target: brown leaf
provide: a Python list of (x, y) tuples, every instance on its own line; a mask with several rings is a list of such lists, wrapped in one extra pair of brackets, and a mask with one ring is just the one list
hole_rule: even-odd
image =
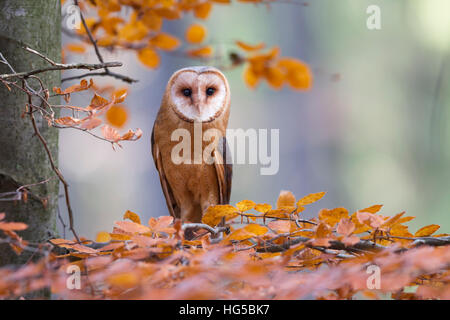
[(337, 229), (336, 231), (340, 234), (344, 235), (345, 236), (350, 236), (355, 230), (355, 226), (351, 219), (347, 218), (342, 218), (338, 224)]
[(284, 191), (281, 191), (277, 200), (277, 208), (286, 207), (286, 206), (290, 206), (294, 207), (295, 205), (295, 201), (296, 201), (295, 197), (292, 192), (283, 190)]

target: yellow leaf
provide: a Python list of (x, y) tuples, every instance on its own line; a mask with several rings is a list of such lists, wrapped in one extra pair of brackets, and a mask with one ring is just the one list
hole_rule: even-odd
[(152, 10), (148, 10), (146, 11), (145, 11), (142, 17), (142, 22), (150, 29), (154, 31), (159, 31), (161, 28), (163, 21), (162, 17), (157, 14), (153, 11)]
[(111, 241), (111, 237), (109, 233), (105, 232), (101, 231), (103, 232), (98, 232), (96, 238), (96, 242), (109, 242)]
[(129, 219), (134, 222), (140, 224), (141, 224), (141, 222), (140, 218), (136, 213), (132, 212), (129, 210), (127, 210), (123, 217), (123, 219)]
[(295, 197), (292, 192), (283, 190), (284, 191), (281, 191), (279, 196), (277, 200), (277, 208), (285, 207), (289, 206), (290, 207), (294, 207), (295, 205), (295, 201), (296, 201)]
[(129, 240), (131, 239), (129, 235), (123, 234), (114, 233), (110, 233), (111, 239), (112, 240), (122, 241)]
[(268, 204), (258, 204), (253, 208), (257, 211), (263, 213), (267, 213), (270, 209), (271, 211), (272, 206)]
[(209, 2), (204, 2), (194, 7), (194, 14), (197, 18), (202, 19), (207, 19), (210, 13), (212, 8), (212, 4)]
[(219, 224), (223, 216), (227, 220), (229, 220), (236, 217), (238, 214), (236, 213), (237, 209), (234, 207), (230, 205), (215, 205), (217, 206), (212, 206), (208, 208), (206, 212), (203, 216), (202, 218), (202, 222), (211, 226), (214, 227), (218, 224)]
[(253, 209), (255, 207), (256, 203), (250, 200), (243, 200), (236, 204), (236, 206), (240, 212), (244, 212)]
[(199, 24), (193, 24), (186, 30), (185, 37), (188, 42), (196, 44), (197, 43), (201, 43), (204, 39), (206, 35), (207, 32), (205, 27)]
[(332, 227), (342, 219), (348, 217), (348, 213), (347, 209), (343, 208), (336, 208), (332, 209), (324, 209), (320, 210), (319, 215), (318, 214), (320, 220), (325, 222), (330, 226)]
[(189, 55), (195, 57), (205, 58), (211, 56), (213, 52), (213, 50), (211, 46), (206, 46), (196, 49), (188, 50), (187, 53)]
[(244, 227), (236, 230), (231, 233), (226, 239), (229, 240), (236, 240), (238, 241), (248, 239), (253, 237), (262, 235), (268, 232), (268, 228), (257, 224), (249, 224)]
[(180, 46), (180, 42), (179, 39), (169, 34), (165, 33), (160, 33), (154, 37), (150, 40), (150, 44), (155, 46), (159, 48), (160, 49), (169, 51), (174, 50)]
[(126, 24), (126, 25), (119, 29), (119, 35), (118, 33), (119, 38), (128, 41), (132, 42), (135, 41), (139, 41), (145, 38), (147, 35), (149, 31), (147, 27), (141, 20), (137, 20), (136, 15), (137, 14), (133, 12), (133, 13), (130, 19), (130, 22)]
[(260, 43), (256, 45), (253, 45), (247, 44), (241, 41), (236, 41), (236, 44), (242, 49), (246, 51), (255, 51), (263, 49), (265, 46), (265, 44), (264, 43)]
[(251, 65), (249, 65), (249, 66), (245, 68), (243, 76), (244, 77), (244, 81), (249, 87), (253, 89), (254, 88), (258, 85), (259, 81), (260, 78), (259, 78)]
[(431, 235), (439, 229), (441, 227), (438, 225), (433, 224), (431, 225), (430, 225), (423, 227), (417, 231), (414, 235), (416, 237), (426, 237)]
[(111, 285), (120, 287), (125, 288), (130, 288), (135, 286), (139, 281), (138, 275), (132, 272), (126, 272), (128, 273), (123, 273), (112, 275), (108, 277), (107, 282)]
[(125, 124), (127, 122), (128, 114), (127, 109), (125, 106), (121, 105), (117, 105), (113, 106), (107, 111), (105, 116), (108, 123), (113, 126), (117, 128), (122, 128)]
[(70, 43), (65, 46), (67, 50), (68, 50), (72, 52), (80, 54), (86, 52), (86, 47), (84, 45), (80, 44), (79, 44)]
[(284, 81), (285, 77), (282, 71), (279, 69), (275, 67), (268, 67), (270, 68), (266, 68), (264, 74), (270, 86), (275, 89), (281, 89), (282, 86)]
[(147, 47), (144, 48), (138, 51), (138, 57), (141, 62), (148, 67), (152, 68), (156, 68), (159, 66), (160, 60), (158, 55), (154, 49)]
[(302, 206), (306, 205), (311, 204), (321, 199), (325, 194), (325, 192), (318, 192), (320, 193), (316, 193), (310, 194), (302, 198), (297, 202), (297, 206)]
[(267, 216), (265, 217), (269, 218), (273, 217), (278, 218), (287, 218), (289, 217), (289, 213), (293, 210), (287, 210), (283, 208), (279, 208), (274, 210), (270, 210), (263, 216)]
[(167, 8), (161, 7), (163, 8), (158, 8), (153, 11), (159, 16), (166, 19), (171, 20), (175, 20), (180, 18), (181, 16), (181, 12), (178, 10)]
[(125, 99), (128, 94), (128, 89), (126, 88), (123, 88), (116, 90), (112, 93), (112, 97), (111, 98), (114, 102), (115, 103), (122, 103)]
[(101, 108), (107, 105), (110, 102), (96, 93), (95, 93), (93, 98), (91, 100), (89, 107), (91, 109)]
[(374, 205), (372, 206), (371, 206), (367, 208), (360, 210), (358, 211), (362, 212), (377, 213), (381, 209), (383, 205)]
[(389, 228), (393, 226), (398, 223), (399, 223), (400, 218), (405, 214), (405, 212), (401, 212), (401, 213), (394, 215), (396, 216), (391, 217), (385, 221), (382, 225), (383, 228)]

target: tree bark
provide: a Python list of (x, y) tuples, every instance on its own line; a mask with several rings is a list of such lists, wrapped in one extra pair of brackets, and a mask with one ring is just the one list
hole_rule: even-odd
[[(40, 52), (57, 62), (61, 60), (61, 9), (60, 0), (0, 0), (0, 51), (17, 73), (47, 66), (47, 62), (37, 56), (22, 49), (18, 40), (23, 43)], [(22, 185), (34, 184), (55, 176), (52, 170), (43, 146), (35, 134), (29, 116), (21, 117), (28, 100), (28, 96), (13, 86), (9, 92), (4, 85), (0, 83), (0, 193), (7, 192), (12, 192)], [(7, 221), (23, 222), (28, 225), (28, 229), (17, 233), (27, 241), (41, 243), (56, 235), (56, 222), (58, 206), (58, 196), (59, 182), (57, 178), (52, 178), (48, 183), (30, 187), (31, 193), (26, 202), (22, 200), (14, 201), (0, 201), (0, 213), (5, 212)], [(47, 142), (55, 161), (58, 159), (58, 130), (52, 128), (36, 113), (37, 126)], [(26, 262), (30, 257), (31, 253), (23, 252), (20, 256), (13, 252), (8, 245), (2, 244), (0, 248), (0, 266), (10, 264), (18, 265)], [(45, 72), (38, 75), (46, 87), (51, 89), (55, 86), (60, 86), (60, 71)], [(0, 63), (0, 74), (11, 72), (6, 65)], [(36, 80), (28, 79), (28, 83), (34, 88), (38, 88)]]

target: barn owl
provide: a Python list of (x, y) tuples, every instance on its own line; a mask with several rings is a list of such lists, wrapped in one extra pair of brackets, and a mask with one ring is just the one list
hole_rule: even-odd
[[(227, 154), (226, 131), (230, 109), (230, 91), (227, 79), (217, 68), (200, 66), (184, 68), (175, 72), (169, 80), (154, 125), (151, 140), (153, 160), (158, 171), (162, 188), (170, 214), (175, 217), (185, 222), (200, 222), (205, 211), (210, 205), (229, 204), (231, 189), (232, 168)], [(202, 151), (213, 143), (213, 151), (210, 158), (214, 161), (206, 161), (186, 163), (174, 163), (173, 158), (173, 151), (179, 141), (173, 141), (172, 133), (178, 129), (185, 129), (194, 141), (196, 126), (201, 128), (203, 133), (212, 129), (219, 133), (213, 141), (204, 141), (200, 136), (200, 147)], [(191, 141), (190, 147), (193, 154), (195, 142)]]

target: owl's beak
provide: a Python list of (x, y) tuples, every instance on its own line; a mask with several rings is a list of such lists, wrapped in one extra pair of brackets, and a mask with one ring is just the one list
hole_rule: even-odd
[(201, 114), (202, 109), (199, 97), (198, 95), (194, 94), (192, 98), (194, 107), (198, 114)]

